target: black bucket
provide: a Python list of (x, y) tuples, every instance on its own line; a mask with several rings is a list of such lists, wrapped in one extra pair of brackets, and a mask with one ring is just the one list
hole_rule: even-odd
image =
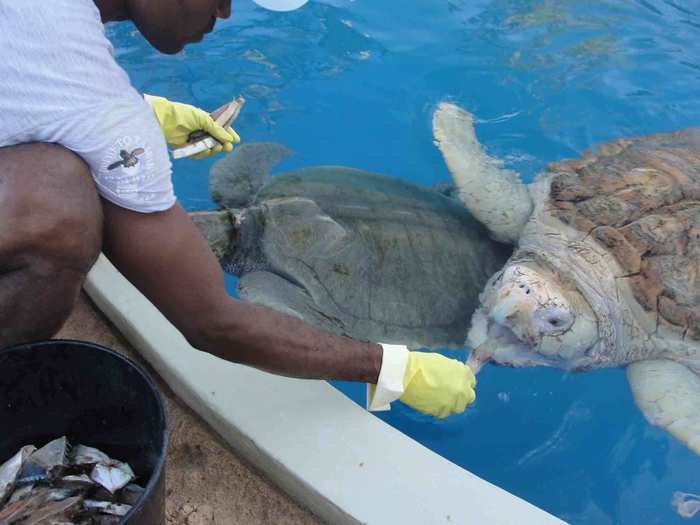
[(19, 346), (0, 351), (0, 464), (10, 458), (23, 446), (29, 444), (39, 446), (65, 434), (71, 444), (83, 444), (101, 449), (111, 457), (129, 463), (137, 476), (136, 482), (145, 487), (145, 493), (120, 523), (131, 525), (160, 525), (164, 523), (164, 500), (165, 462), (167, 450), (167, 424), (162, 399), (156, 387), (142, 369), (125, 357), (99, 345), (79, 341), (53, 340)]

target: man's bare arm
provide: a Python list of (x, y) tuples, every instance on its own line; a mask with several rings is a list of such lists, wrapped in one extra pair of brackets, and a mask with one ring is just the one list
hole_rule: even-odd
[(164, 212), (145, 214), (130, 211), (103, 200), (105, 230), (104, 235), (104, 251), (113, 263), (183, 334), (193, 346), (224, 359), (257, 367), (277, 374), (303, 378), (340, 379), (376, 383), (383, 359), (380, 345), (360, 342), (316, 329), (298, 319), (230, 297), (225, 290), (223, 274), (218, 262), (195, 226), (179, 204)]

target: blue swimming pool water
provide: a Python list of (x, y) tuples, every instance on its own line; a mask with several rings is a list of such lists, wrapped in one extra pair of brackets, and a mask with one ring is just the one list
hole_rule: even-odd
[[(439, 154), (432, 142), (429, 117), (438, 101), (451, 98), (478, 117), (477, 132), (483, 144), (528, 180), (551, 160), (573, 156), (591, 144), (621, 136), (659, 132), (700, 125), (700, 2), (663, 0), (614, 1), (496, 0), (319, 0), (290, 15), (263, 11), (247, 0), (233, 0), (233, 18), (220, 24), (207, 41), (171, 58), (154, 53), (128, 23), (108, 28), (118, 57), (139, 89), (212, 109), (240, 93), (249, 101), (236, 125), (244, 141), (279, 141), (297, 152), (282, 168), (319, 164), (342, 164), (396, 176), (426, 185), (450, 180)], [(452, 461), (574, 524), (687, 524), (670, 505), (673, 491), (700, 492), (700, 459), (664, 433), (649, 426), (635, 408), (622, 370), (606, 370), (577, 375), (542, 369), (506, 370), (487, 367), (480, 376), (477, 404), (462, 415), (438, 423), (397, 404), (390, 413), (378, 416)], [(176, 161), (174, 186), (181, 201), (188, 209), (211, 208), (206, 181), (210, 162)], [(362, 403), (361, 387), (337, 382), (336, 386)]]

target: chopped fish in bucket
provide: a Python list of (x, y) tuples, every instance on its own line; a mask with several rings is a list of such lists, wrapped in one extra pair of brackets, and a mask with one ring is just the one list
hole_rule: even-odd
[(129, 464), (113, 459), (98, 449), (82, 445), (71, 446), (64, 435), (39, 449), (32, 445), (24, 446), (12, 457), (0, 466), (0, 525), (117, 525), (143, 495), (144, 488), (132, 482), (136, 476)]

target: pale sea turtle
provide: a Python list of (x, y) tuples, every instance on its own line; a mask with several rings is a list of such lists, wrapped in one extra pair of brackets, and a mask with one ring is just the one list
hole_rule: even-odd
[(518, 246), (507, 264), (491, 278), (480, 298), (481, 304), (473, 316), (467, 344), (476, 349), (469, 358), (476, 369), (484, 361), (515, 367), (545, 365), (576, 371), (594, 368), (626, 366), (627, 376), (635, 401), (649, 422), (670, 432), (698, 455), (700, 450), (700, 129), (610, 141), (583, 155), (581, 159), (553, 163), (528, 186), (484, 154), (475, 137), (471, 115), (451, 103), (441, 103), (433, 117), (434, 134), (466, 207), (500, 239)]
[(491, 240), (484, 226), (477, 222), (458, 200), (395, 178), (337, 166), (310, 167), (269, 177), (268, 170), (291, 153), (279, 144), (245, 144), (213, 165), (210, 175), (211, 196), (223, 211), (193, 213), (192, 217), (205, 234), (226, 271), (241, 276), (237, 287), (241, 298), (296, 316), (324, 329), (363, 340), (429, 347), (463, 346), (469, 328), (469, 317), (478, 304), (478, 296), (491, 274), (503, 265), (512, 252), (512, 247)]

